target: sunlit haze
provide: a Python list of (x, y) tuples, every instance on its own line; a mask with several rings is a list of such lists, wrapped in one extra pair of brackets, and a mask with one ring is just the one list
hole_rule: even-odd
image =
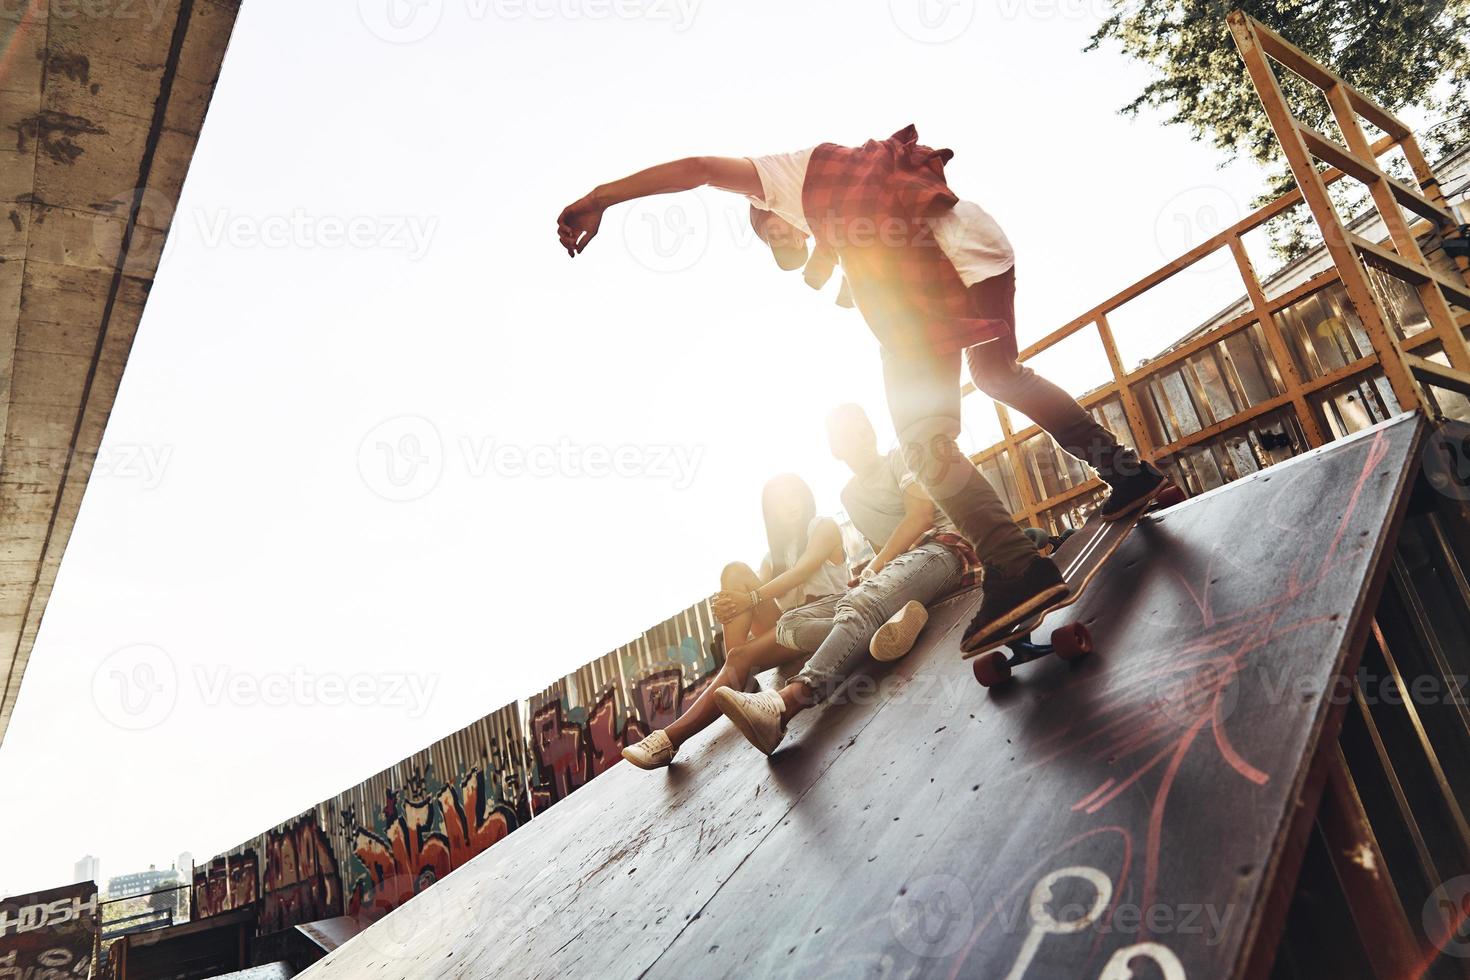
[[(587, 253), (573, 261), (556, 245), (556, 214), (596, 184), (671, 157), (756, 154), (885, 136), (913, 121), (925, 143), (954, 148), (950, 186), (996, 215), (1017, 250), (1021, 343), (1064, 323), (1247, 212), (1262, 176), (1152, 116), (1118, 115), (1148, 77), (1113, 51), (1081, 52), (1106, 5), (1028, 0), (919, 9), (920, 0), (635, 2), (433, 0), (392, 21), (380, 0), (253, 0), (244, 4), (110, 425), (0, 756), (0, 894), (64, 884), (83, 853), (101, 857), (103, 878), (233, 846), (509, 701), (524, 697), (710, 592), (723, 563), (761, 557), (760, 484), (777, 471), (804, 475), (829, 513), (846, 474), (827, 452), (822, 416), (836, 402), (860, 401), (889, 440), (876, 343), (857, 315), (778, 270), (746, 226), (742, 201), (714, 190), (614, 209)], [(173, 693), (142, 730), (119, 712), (110, 671), (116, 652), (142, 645)], [(1206, 318), (1228, 298), (1187, 277), (1177, 294), (1198, 304), (1119, 336), (1134, 361)], [(1054, 379), (1080, 393), (1107, 370), (1085, 349), (1044, 362)], [(980, 401), (966, 409), (970, 449), (991, 442), (994, 417)]]

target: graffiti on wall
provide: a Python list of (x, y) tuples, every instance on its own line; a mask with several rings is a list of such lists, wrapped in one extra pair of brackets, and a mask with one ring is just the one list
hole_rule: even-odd
[(456, 780), (443, 783), (434, 777), (431, 763), (426, 773), (412, 770), (404, 787), (386, 789), (383, 805), (370, 818), (349, 805), (341, 814), (346, 853), (350, 856), (350, 898), (347, 914), (370, 920), (387, 913), (510, 834), (521, 823), (516, 811), (494, 787), (482, 768), (474, 767)]
[(8, 898), (0, 903), (0, 978), (20, 980), (34, 978), (76, 978), (82, 980), (90, 976), (98, 919), (98, 901), (96, 885), (91, 881)]
[(274, 932), (298, 924), (341, 915), (343, 910), (342, 884), (335, 855), (314, 811), (266, 832), (264, 848), (266, 860), (262, 881), (263, 902), (259, 918), (258, 932), (265, 933)]
[(621, 749), (675, 720), (713, 680), (723, 662), (720, 634), (706, 605), (701, 603), (654, 627), (640, 639), (589, 664), (547, 688), (531, 700), (529, 743), (533, 776), (530, 784), (533, 810), (539, 814), (621, 760)]
[(257, 932), (263, 935), (341, 914), (372, 922), (480, 854), (620, 760), (622, 748), (672, 721), (708, 686), (724, 661), (718, 631), (706, 602), (698, 604), (651, 629), (639, 639), (586, 665), (530, 700), (529, 716), (523, 716), (519, 704), (508, 705), (349, 789), (196, 868), (193, 889), (194, 916), (200, 918), (251, 905), (258, 906)]
[(258, 903), (257, 932), (264, 935), (304, 923), (344, 915), (374, 920), (496, 843), (530, 817), (519, 709), (511, 704), (330, 799), (196, 868), (193, 893), (196, 917), (204, 917)]
[(196, 866), (194, 877), (192, 918), (202, 918), (250, 905), (259, 898), (260, 871), (256, 848), (251, 845), (245, 845), (215, 857), (205, 865)]

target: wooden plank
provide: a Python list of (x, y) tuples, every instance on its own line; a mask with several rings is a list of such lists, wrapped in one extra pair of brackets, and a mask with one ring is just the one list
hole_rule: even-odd
[(1394, 140), (1403, 140), (1412, 137), (1412, 129), (1387, 110), (1346, 83), (1342, 78), (1262, 23), (1238, 11), (1231, 16), (1238, 16), (1253, 28), (1261, 48), (1272, 58), (1324, 91), (1339, 85), (1345, 91), (1355, 111)]
[(1451, 390), (1470, 397), (1470, 375), (1452, 368), (1416, 355), (1405, 354), (1405, 360), (1413, 374), (1423, 383), (1430, 386)]
[(1452, 227), (1458, 224), (1455, 215), (1447, 209), (1442, 207), (1417, 191), (1385, 173), (1384, 182), (1399, 204), (1423, 218), (1439, 226)]
[(1316, 130), (1303, 124), (1298, 124), (1297, 129), (1308, 149), (1319, 159), (1341, 170), (1365, 184), (1371, 184), (1379, 180), (1381, 176), (1374, 162), (1361, 159), (1350, 150)]
[(1231, 251), (1245, 285), (1253, 310), (1258, 318), (1272, 358), (1293, 404), (1297, 419), (1311, 446), (1320, 446), (1328, 440), (1316, 414), (1307, 403), (1302, 390), (1302, 379), (1275, 317), (1270, 311), (1262, 286), (1242, 242), (1238, 238), (1231, 241)]
[[(1048, 624), (1088, 622), (1099, 652), (1074, 665), (1052, 660), (1031, 665), (1009, 690), (981, 691), (959, 662), (959, 628), (979, 598), (973, 594), (941, 605), (915, 651), (887, 672), (872, 664), (827, 705), (798, 717), (786, 745), (767, 762), (728, 730), (707, 732), (669, 772), (645, 773), (620, 764), (302, 974), (309, 980), (455, 977), (872, 975), (914, 977), (1096, 977), (1134, 957), (1168, 961), (1189, 977), (1239, 977), (1268, 958), (1283, 909), (1271, 904), (1291, 888), (1341, 711), (1340, 682), (1353, 672), (1423, 438), (1422, 418), (1404, 416), (1174, 507), (1137, 529), (1083, 600)], [(1045, 914), (1078, 929), (1037, 936), (1032, 923)]]
[(1344, 83), (1344, 89), (1354, 109), (1377, 128), (1396, 140), (1407, 141), (1414, 138), (1412, 129), (1404, 122), (1353, 87)]
[(1449, 300), (1464, 308), (1470, 308), (1470, 287), (1454, 282), (1447, 277), (1442, 276), (1427, 266), (1415, 263), (1362, 237), (1349, 233), (1347, 238), (1365, 262), (1413, 285), (1433, 283), (1438, 285)]
[[(1165, 265), (1157, 269), (1021, 351), (1020, 359), (1024, 360), (1049, 347), (1171, 278), (1200, 259), (1227, 245), (1230, 238), (1242, 236), (1259, 227), (1303, 201), (1302, 192), (1297, 188), (1268, 203)], [(1333, 168), (1320, 174), (1323, 184), (1329, 186), (1346, 175), (1340, 170)], [(1384, 137), (1374, 143), (1373, 154), (1381, 154), (1398, 144), (1390, 137)]]
[(1128, 373), (1122, 362), (1110, 324), (1106, 316), (1099, 313), (1096, 323), (1114, 378), (1114, 385), (1120, 393), (1122, 406), (1133, 437), (1133, 447), (1143, 459), (1152, 459), (1154, 454), (1153, 441), (1136, 394), (1127, 382)]
[(1323, 236), (1324, 245), (1340, 275), (1346, 293), (1379, 357), (1386, 377), (1400, 405), (1416, 408), (1421, 402), (1420, 393), (1401, 360), (1401, 351), (1365, 274), (1347, 240), (1349, 236), (1329, 194), (1323, 175), (1316, 170), (1269, 60), (1262, 40), (1264, 28), (1237, 9), (1226, 17), (1242, 59), (1305, 200)]
[[(1439, 337), (1450, 363), (1459, 370), (1470, 371), (1470, 350), (1455, 326), (1453, 315), (1445, 298), (1449, 290), (1460, 292), (1460, 283), (1441, 284), (1439, 275), (1431, 270), (1429, 281), (1419, 286), (1418, 293), (1426, 316), (1433, 330)], [(1418, 241), (1403, 214), (1397, 197), (1388, 186), (1380, 181), (1370, 184), (1369, 188), (1376, 209), (1389, 234), (1394, 250), (1407, 262), (1430, 270)], [(1345, 86), (1339, 85), (1328, 91), (1326, 96), (1349, 147), (1356, 153), (1369, 153), (1369, 144)]]

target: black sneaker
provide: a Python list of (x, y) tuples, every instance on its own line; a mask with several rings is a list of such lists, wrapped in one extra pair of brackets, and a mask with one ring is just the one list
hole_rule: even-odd
[(979, 609), (963, 635), (961, 649), (965, 652), (972, 652), (983, 647), (986, 642), (1019, 624), (1029, 616), (1049, 606), (1067, 594), (1069, 589), (1060, 571), (1050, 558), (1038, 556), (1029, 563), (1021, 574), (1003, 577), (990, 566), (986, 567), (983, 582), (983, 598)]
[(1126, 469), (1119, 465), (1119, 473), (1105, 477), (1113, 490), (1099, 511), (1099, 517), (1105, 521), (1117, 521), (1132, 517), (1145, 508), (1161, 492), (1172, 484), (1167, 476), (1146, 461), (1139, 461), (1133, 456), (1134, 464)]

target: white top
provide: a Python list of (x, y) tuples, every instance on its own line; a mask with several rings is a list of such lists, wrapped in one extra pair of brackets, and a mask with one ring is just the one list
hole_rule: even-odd
[[(845, 559), (840, 564), (834, 563), (829, 559), (825, 559), (813, 575), (795, 588), (776, 598), (776, 605), (784, 612), (815, 599), (846, 592), (851, 575), (848, 564)], [(788, 569), (794, 566), (801, 556), (794, 540), (788, 546), (785, 564)], [(808, 542), (819, 523), (827, 518), (819, 516), (813, 518), (807, 529)], [(768, 552), (764, 561), (768, 569), (774, 567)]]
[[(1014, 265), (1014, 251), (997, 222), (977, 204), (962, 200), (940, 217), (927, 219), (936, 241), (955, 267), (962, 281), (967, 287), (1005, 272)], [(762, 183), (763, 198), (749, 198), (756, 206), (774, 213), (807, 234), (811, 235), (802, 204), (803, 187), (813, 147), (794, 152), (749, 158), (754, 165)]]

